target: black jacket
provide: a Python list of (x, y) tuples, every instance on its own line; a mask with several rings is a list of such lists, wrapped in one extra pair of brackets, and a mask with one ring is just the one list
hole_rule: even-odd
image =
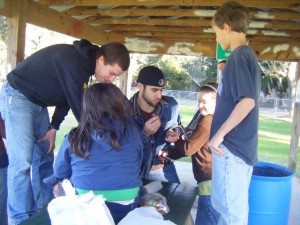
[(81, 109), (81, 102), (84, 89), (83, 88), (85, 83), (87, 84), (91, 76), (95, 74), (96, 58), (96, 51), (100, 48), (86, 40), (81, 40), (79, 41), (75, 41), (73, 45), (61, 44), (50, 46), (38, 51), (23, 61), (12, 71), (8, 75), (7, 80), (12, 87), (18, 90), (27, 97), (30, 101), (43, 107), (52, 106), (56, 107), (52, 118), (51, 125), (58, 129), (65, 116), (67, 115), (70, 108), (71, 108), (76, 119), (79, 121)]

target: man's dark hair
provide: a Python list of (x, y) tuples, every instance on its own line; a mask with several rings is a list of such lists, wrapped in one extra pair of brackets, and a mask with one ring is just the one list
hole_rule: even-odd
[(119, 65), (122, 70), (125, 71), (129, 68), (130, 60), (130, 58), (129, 53), (127, 49), (122, 43), (116, 42), (111, 42), (101, 46), (99, 50), (96, 54), (96, 56), (97, 60), (100, 56), (103, 56), (106, 64), (112, 65), (116, 64)]
[(232, 30), (239, 33), (244, 33), (245, 35), (247, 31), (249, 26), (249, 17), (248, 12), (249, 12), (248, 8), (236, 2), (232, 1), (223, 4), (217, 11), (214, 15), (212, 19), (212, 24), (222, 29), (225, 23), (231, 26)]
[[(110, 83), (98, 83), (89, 87), (84, 94), (82, 106), (81, 117), (79, 124), (76, 128), (72, 129), (69, 135), (69, 142), (71, 146), (71, 151), (76, 155), (87, 159), (89, 157), (90, 149), (92, 142), (92, 132), (106, 140), (108, 144), (116, 150), (120, 150), (120, 137), (126, 138), (126, 124), (130, 123), (130, 120), (125, 111), (125, 104), (126, 98), (118, 87)], [(117, 134), (117, 133), (112, 122), (118, 120), (124, 124), (124, 129), (121, 134)]]

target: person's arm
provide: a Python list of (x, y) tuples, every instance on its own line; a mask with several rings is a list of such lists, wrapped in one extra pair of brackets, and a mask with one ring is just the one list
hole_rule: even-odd
[(54, 166), (54, 174), (56, 178), (63, 179), (69, 179), (71, 176), (72, 174), (71, 161), (70, 153), (71, 155), (70, 144), (68, 140), (68, 134), (64, 139), (62, 143), (56, 158)]
[(255, 101), (254, 99), (245, 97), (239, 101), (232, 112), (228, 118), (209, 142), (209, 147), (211, 151), (218, 155), (223, 155), (224, 153), (219, 147), (222, 142), (223, 142), (224, 138), (224, 136), (228, 133), (240, 123), (249, 113), (255, 106)]
[(189, 156), (193, 155), (201, 149), (207, 142), (209, 138), (211, 125), (212, 120), (212, 116), (209, 115), (204, 117), (200, 120), (199, 121), (196, 127), (193, 131), (189, 139), (185, 141), (181, 140), (175, 143), (176, 149), (183, 154), (187, 156)]
[(177, 102), (174, 98), (166, 96), (162, 96), (164, 97), (163, 100), (166, 101), (167, 101), (170, 112), (170, 116), (169, 116), (167, 121), (162, 121), (162, 123), (165, 122), (167, 122), (165, 127), (163, 128), (164, 130), (163, 134), (160, 136), (158, 142), (157, 140), (156, 149), (156, 154), (157, 154), (162, 150), (169, 147), (169, 143), (166, 140), (167, 135), (170, 130), (175, 130), (173, 129), (181, 125), (181, 117), (179, 107)]
[(61, 107), (58, 106), (56, 107), (49, 126), (49, 129), (45, 136), (40, 139), (39, 138), (39, 142), (43, 142), (47, 140), (49, 141), (49, 147), (47, 153), (49, 153), (54, 150), (55, 146), (56, 132), (59, 128), (60, 125), (64, 119), (66, 115), (67, 115), (70, 108), (68, 105)]
[[(82, 105), (82, 98), (84, 91), (88, 84), (90, 78), (95, 72), (90, 68), (91, 62), (84, 58), (78, 55), (68, 55), (68, 51), (64, 54), (60, 55), (56, 58), (57, 72), (57, 78), (64, 92), (66, 100), (66, 104), (56, 107), (57, 114), (60, 115), (65, 114), (65, 116), (71, 107), (72, 112), (77, 120), (79, 122)], [(57, 115), (54, 113), (55, 117)], [(52, 122), (54, 119), (52, 117)], [(96, 61), (92, 63), (96, 63)]]
[(212, 116), (207, 116), (205, 117), (204, 117), (200, 120), (199, 121), (196, 127), (193, 131), (191, 136), (190, 136), (189, 140), (182, 140), (181, 138), (176, 142), (175, 143), (175, 147), (177, 148), (168, 151), (168, 156), (173, 159), (177, 159), (182, 157), (185, 156), (189, 156), (193, 155), (201, 149), (207, 142), (209, 138), (211, 124), (212, 120)]

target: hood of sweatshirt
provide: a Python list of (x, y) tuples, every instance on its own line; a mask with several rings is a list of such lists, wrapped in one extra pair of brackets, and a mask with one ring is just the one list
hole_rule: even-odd
[(96, 52), (99, 51), (100, 47), (96, 45), (94, 45), (89, 41), (85, 39), (81, 39), (83, 40), (75, 41), (74, 40), (73, 45), (76, 51), (85, 58), (86, 58), (93, 72), (94, 73), (96, 65)]

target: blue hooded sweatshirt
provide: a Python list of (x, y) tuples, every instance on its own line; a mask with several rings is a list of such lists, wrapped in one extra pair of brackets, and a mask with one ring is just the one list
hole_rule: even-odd
[[(77, 156), (71, 152), (69, 140), (67, 135), (62, 144), (56, 159), (54, 167), (54, 173), (55, 177), (61, 179), (69, 177), (74, 187), (86, 190), (120, 190), (134, 188), (142, 186), (141, 176), (140, 178), (141, 165), (143, 157), (143, 148), (140, 135), (134, 125), (130, 124), (125, 125), (118, 120), (112, 118), (109, 122), (116, 130), (121, 149), (118, 151), (112, 148), (105, 139), (93, 132), (92, 136), (93, 138), (89, 158), (85, 159)], [(109, 137), (109, 133), (104, 136)]]

